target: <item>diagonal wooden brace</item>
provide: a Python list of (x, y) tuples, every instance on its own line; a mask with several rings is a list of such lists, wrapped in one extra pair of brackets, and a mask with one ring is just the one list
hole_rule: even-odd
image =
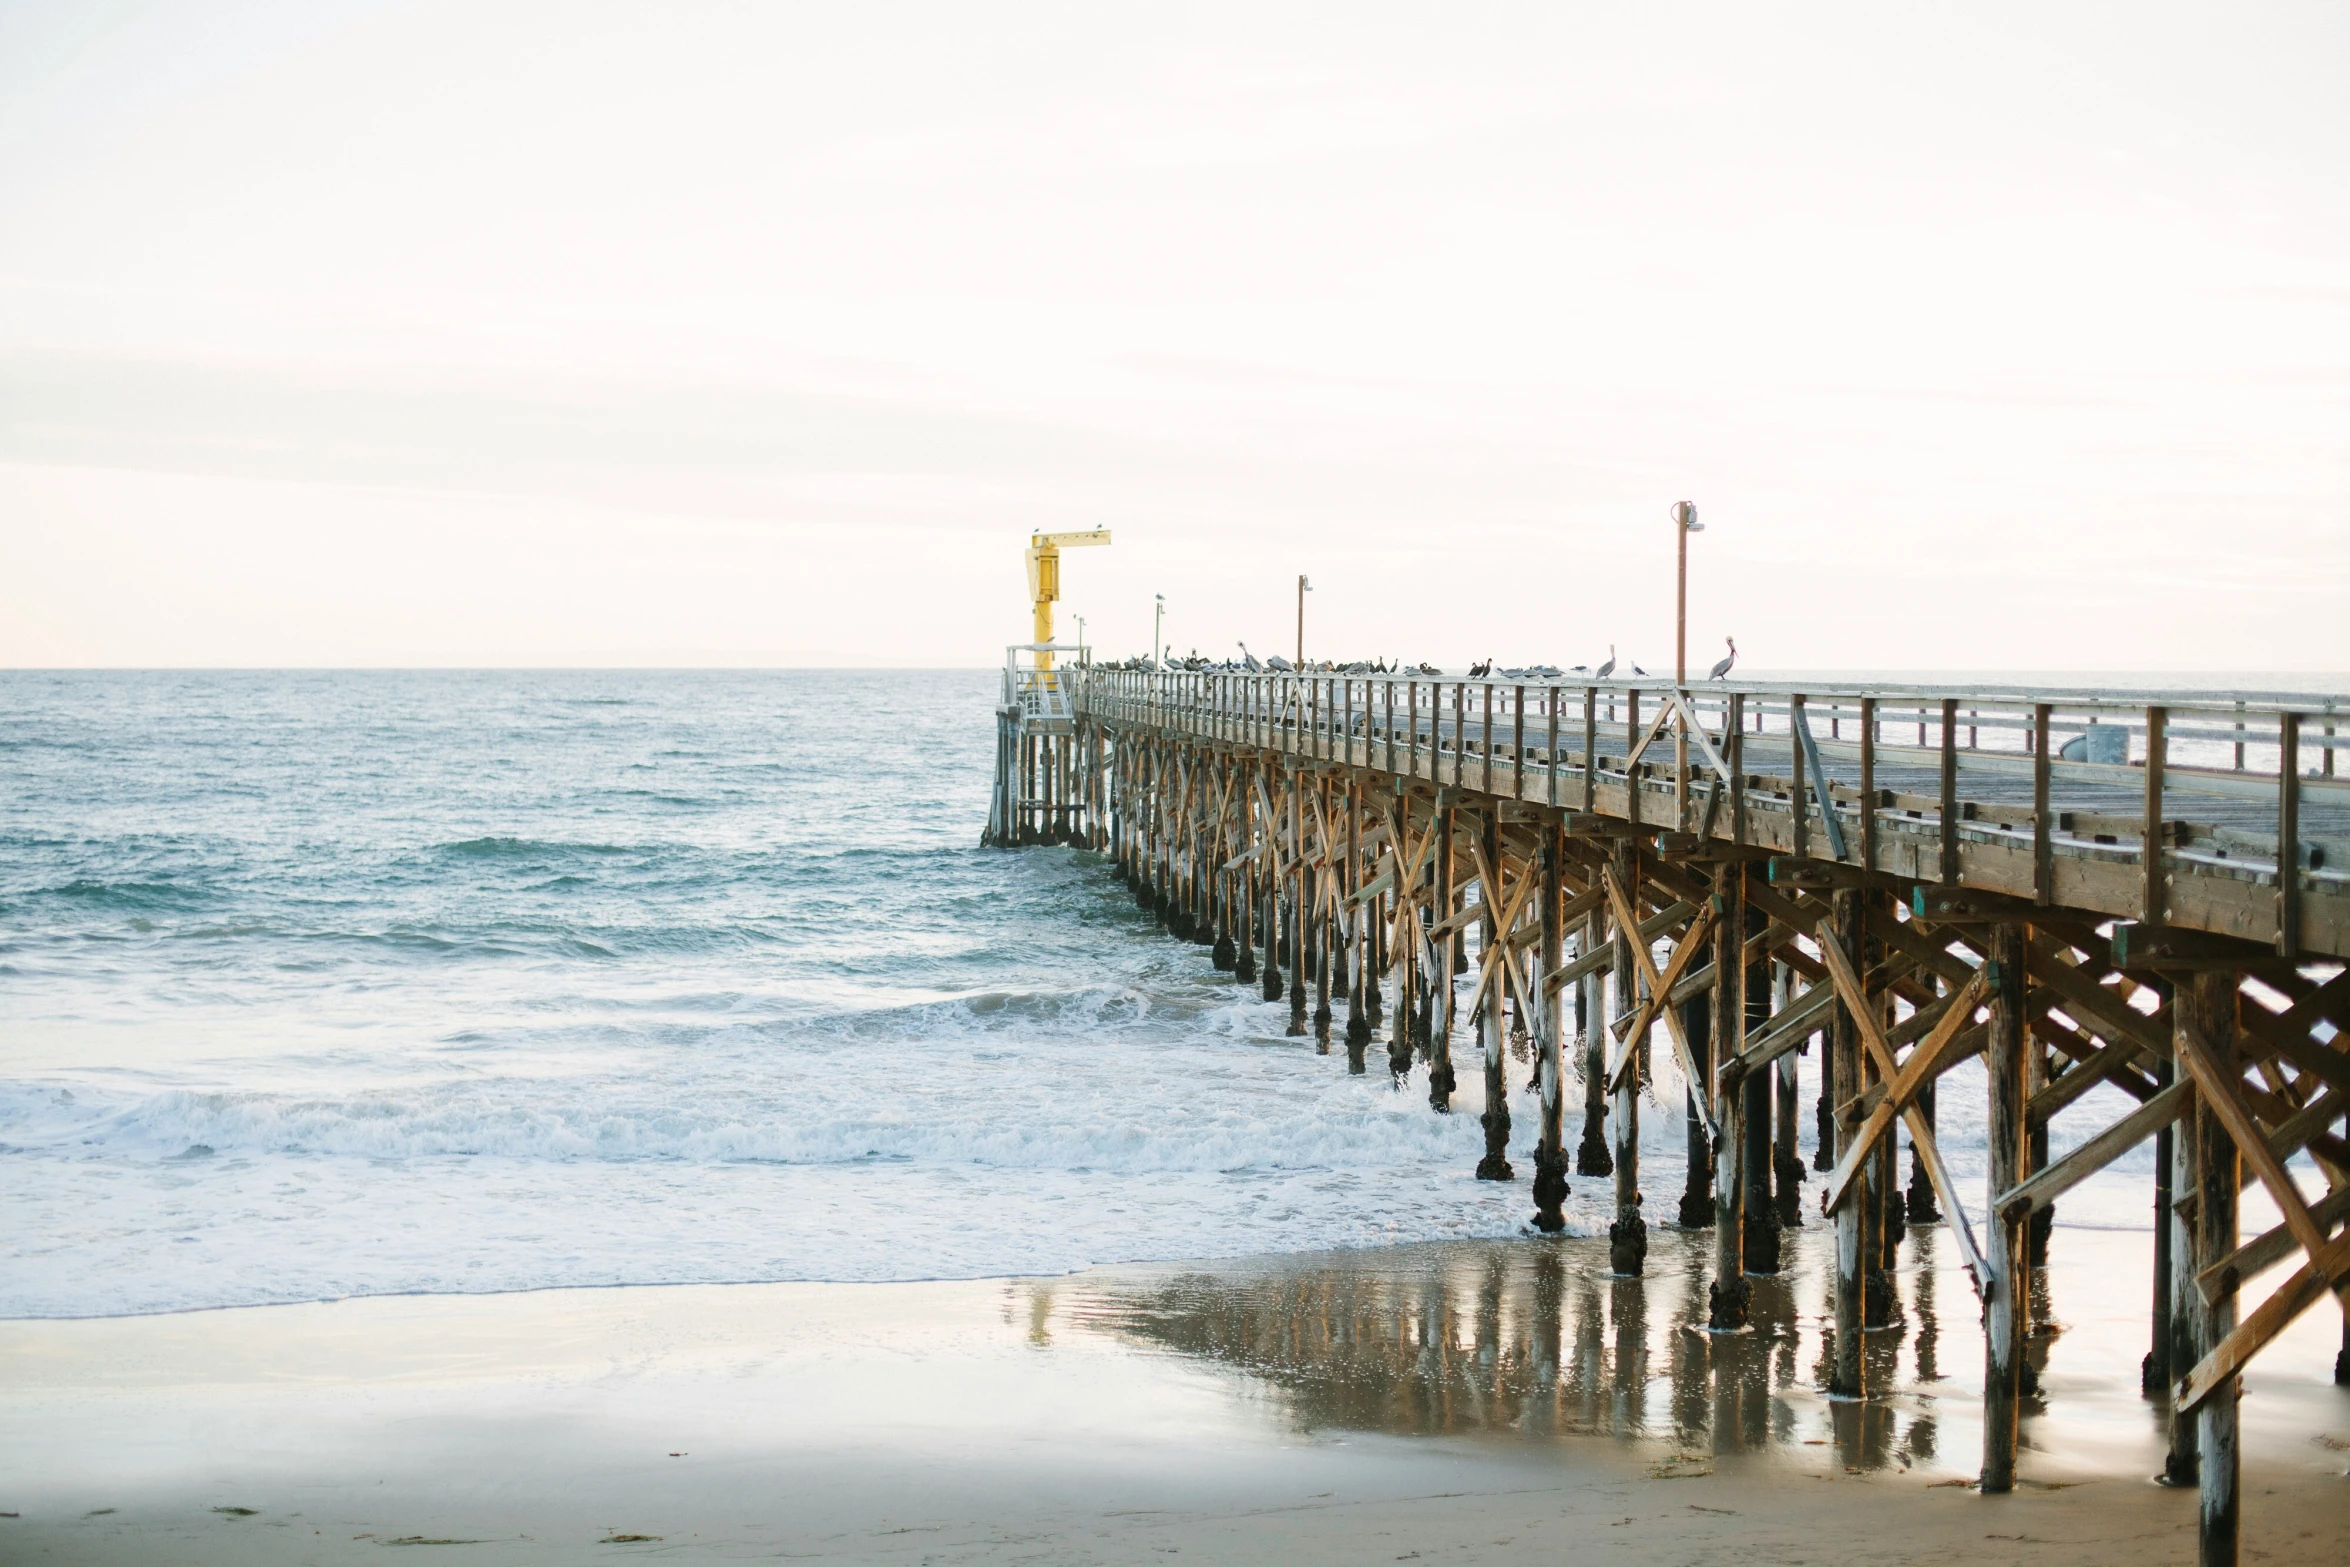
[[(2238, 1247), (2234, 1252), (2202, 1269), (2195, 1278), (2197, 1289), (2207, 1303), (2213, 1304), (2238, 1286), (2297, 1253), (2298, 1248), (2287, 1226), (2280, 1224)], [(2310, 1213), (2329, 1233), (2350, 1216), (2350, 1182), (2336, 1186), (2326, 1197), (2310, 1205)]]
[(1913, 1048), (1909, 1058), (1892, 1082), (1884, 1099), (1870, 1113), (1839, 1159), (1822, 1197), (1823, 1212), (1833, 1213), (1839, 1208), (1865, 1160), (1892, 1125), (1895, 1116), (1910, 1107), (1922, 1086), (1932, 1078), (1941, 1054), (1952, 1038), (1969, 1022), (1988, 989), (1988, 967), (1978, 969), (1942, 1015), (1928, 1036)]
[[(1988, 1300), (1994, 1277), (1974, 1236), (1963, 1204), (1940, 1156), (1933, 1130), (1914, 1103), (1901, 1112), (1916, 1152), (1946, 1210), (1951, 1231), (1976, 1282), (1978, 1294)], [(1814, 935), (1837, 992), (1879, 1073), (1889, 1081), (1899, 1079), (1898, 1065), (1883, 1035), (1881, 1025), (1868, 1004), (1851, 960), (1834, 934), (1823, 926)]]
[[(1666, 1006), (1663, 1015), (1681, 1067), (1693, 1090), (1706, 1079), (1697, 1071), (1678, 1010)], [(1619, 935), (1639, 930), (1630, 902), (1611, 866), (1603, 873), (1606, 892), (1618, 925)], [(1634, 939), (1623, 943), (1654, 997), (1664, 991), (1644, 940)], [(1618, 1058), (1607, 1065), (1606, 1082), (1611, 1089), (1618, 1088), (1636, 1057), (1637, 1035), (1621, 1043)], [(1707, 1093), (1693, 1091), (1691, 1097), (1711, 1138), (1720, 1137), (1719, 1124)]]
[(1673, 708), (1669, 702), (1660, 706), (1639, 742), (1627, 756), (1624, 768), (1625, 773), (1628, 778), (1644, 753), (1657, 738), (1673, 715)]
[(1477, 986), (1461, 1015), (1474, 1015), (1487, 992), (1494, 984), (1497, 967), (1509, 950), (1508, 934), (1524, 902), (1538, 879), (1530, 875), (1522, 877), (1515, 892), (1509, 897), (1495, 926), (1498, 938), (1483, 952)]
[[(1824, 1029), (1839, 999), (1833, 985), (1815, 985), (1791, 1006), (1773, 1015), (1760, 1035), (1749, 1040), (1745, 1049), (1725, 1062), (1721, 1080), (1725, 1089), (1804, 1043), (1812, 1035)], [(1869, 977), (1880, 986), (1899, 978), (1913, 966), (1911, 960), (1896, 953)]]
[[(2314, 1217), (2298, 1187), (2268, 1145), (2268, 1141), (2242, 1103), (2237, 1086), (2219, 1067), (2214, 1051), (2183, 1016), (2174, 1024), (2177, 1055), (2188, 1069), (2205, 1104), (2221, 1120), (2243, 1159), (2268, 1189), (2294, 1239), (2313, 1262), (2329, 1247), (2324, 1229)], [(2343, 1293), (2346, 1303), (2350, 1303), (2350, 1257), (2336, 1267), (2323, 1269), (2327, 1286)]]
[(1620, 1017), (1610, 1025), (1613, 1037), (1620, 1041), (1637, 1034), (1655, 1021), (1657, 1013), (1664, 1007), (1672, 991), (1711, 933), (1716, 917), (1710, 904), (1701, 909), (1681, 938), (1659, 979), (1660, 988), (1644, 996), (1635, 1010)]
[[(1540, 987), (1546, 995), (1606, 968), (1613, 963), (1614, 941), (1612, 937), (1543, 976)], [(1695, 913), (1694, 905), (1684, 902), (1676, 902), (1648, 919), (1641, 927), (1641, 940), (1649, 939), (1683, 922)], [(1597, 906), (1599, 902), (1585, 902), (1586, 898), (1606, 899), (1603, 886), (1572, 901), (1566, 906), (1571, 918), (1579, 918)]]
[(1681, 692), (1677, 690), (1668, 693), (1668, 700), (1680, 717), (1684, 730), (1699, 747), (1703, 756), (1722, 781), (1735, 788), (1737, 781), (1713, 741), (1711, 736)]
[(2054, 1202), (2061, 1195), (2192, 1109), (2194, 1088), (2191, 1082), (2174, 1083), (2103, 1131), (1992, 1200), (1994, 1213), (2014, 1223)]
[(2285, 1330), (2300, 1314), (2327, 1294), (2326, 1279), (2350, 1269), (2350, 1232), (2345, 1232), (2319, 1251), (2254, 1310), (2180, 1381), (2174, 1405), (2174, 1416), (2191, 1413), (2221, 1387), (2231, 1381), (2256, 1354)]
[[(1816, 798), (1822, 825), (1834, 859), (1841, 861), (1847, 859), (1847, 849), (1832, 790), (1804, 710), (1798, 705), (1792, 708), (1794, 735), (1802, 748), (1810, 773), (1807, 783)], [(1864, 803), (1864, 810), (1874, 809)]]

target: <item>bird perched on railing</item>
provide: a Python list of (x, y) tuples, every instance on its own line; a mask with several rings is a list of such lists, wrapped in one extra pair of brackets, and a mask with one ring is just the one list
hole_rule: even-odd
[(1483, 678), (1490, 673), (1493, 661), (1489, 658), (1479, 663), (1471, 665), (1468, 672), (1472, 678)]
[(1593, 672), (1595, 679), (1604, 680), (1611, 678), (1617, 666), (1617, 656), (1615, 644), (1610, 644), (1610, 658)]
[(1725, 641), (1729, 648), (1729, 654), (1715, 664), (1710, 672), (1709, 679), (1725, 679), (1734, 666), (1737, 656), (1734, 638), (1725, 637)]
[(1427, 676), (1441, 676), (1443, 672), (1439, 667), (1423, 662), (1417, 666), (1416, 673)]
[(1291, 672), (1295, 667), (1283, 656), (1277, 654), (1269, 657), (1265, 662), (1265, 667), (1274, 672)]
[(1265, 666), (1246, 648), (1245, 641), (1238, 643), (1243, 656), (1242, 666), (1247, 672), (1254, 673), (1261, 672)]

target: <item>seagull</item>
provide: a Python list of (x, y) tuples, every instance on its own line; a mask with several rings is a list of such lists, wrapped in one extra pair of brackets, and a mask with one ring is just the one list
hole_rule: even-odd
[(1643, 678), (1647, 677), (1648, 672), (1635, 662), (1631, 666), (1631, 672), (1634, 676)]
[(1604, 680), (1611, 678), (1617, 666), (1616, 645), (1610, 644), (1610, 658), (1594, 671), (1595, 679)]
[(1709, 679), (1724, 679), (1734, 666), (1737, 655), (1734, 639), (1726, 636), (1725, 640), (1730, 650), (1728, 655), (1716, 663), (1711, 670)]

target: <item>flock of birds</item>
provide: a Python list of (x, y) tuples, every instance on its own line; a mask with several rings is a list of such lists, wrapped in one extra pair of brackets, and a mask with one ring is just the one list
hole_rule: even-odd
[[(1328, 660), (1307, 662), (1302, 667), (1277, 654), (1260, 660), (1242, 642), (1238, 659), (1211, 660), (1194, 651), (1186, 657), (1166, 656), (1155, 664), (1150, 657), (1132, 656), (1117, 667), (1133, 670), (1332, 673), (1346, 675), (1396, 674), (1442, 678), (1449, 672), (1430, 663), (1407, 664), (1400, 660), (1358, 660), (1341, 665)], [(1616, 678), (1619, 662), (1615, 645), (1611, 644), (1608, 659), (1596, 667), (1579, 664), (1566, 669), (1545, 665), (1495, 670), (1491, 658), (1467, 667), (1466, 677), (1481, 680), (1493, 675), (1512, 680), (1558, 680), (1577, 675), (1601, 682)], [(1738, 659), (1734, 639), (1725, 637), (1728, 654), (1713, 665), (1708, 679), (1726, 679)], [(1626, 671), (1632, 677), (1647, 678), (1649, 673), (1634, 661)]]

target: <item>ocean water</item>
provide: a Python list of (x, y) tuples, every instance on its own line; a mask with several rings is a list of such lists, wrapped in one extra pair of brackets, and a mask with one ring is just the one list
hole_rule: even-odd
[[(1471, 1179), (1481, 1145), (1474, 1071), (1452, 1116), (1431, 1114), (1419, 1072), (1401, 1089), (1281, 1034), (1287, 1018), (1155, 928), (1092, 855), (980, 849), (991, 742), (992, 672), (12, 673), (0, 686), (0, 1316), (147, 1312), (367, 1294), (693, 1281), (940, 1278), (1057, 1272), (1093, 1264), (1515, 1234), (1529, 1217), (1533, 1101), (1516, 1095), (1518, 1184)], [(1680, 1088), (1665, 1068), (1644, 1121), (1649, 1214), (1667, 1218), (1681, 1181)], [(1980, 1078), (1961, 1071), (1944, 1090), (1952, 1163), (1979, 1189)], [(2144, 1223), (2142, 1176), (2066, 1203), (2073, 1222)], [(1608, 1183), (1575, 1178), (1568, 1213), (1579, 1232), (1605, 1228)], [(2093, 1093), (2077, 1116), (2091, 1128), (2115, 1112)]]

